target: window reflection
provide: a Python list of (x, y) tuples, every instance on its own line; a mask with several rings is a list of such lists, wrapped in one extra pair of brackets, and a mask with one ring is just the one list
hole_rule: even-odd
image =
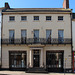
[(10, 52), (10, 64), (11, 68), (25, 68), (26, 66), (26, 52), (20, 52), (22, 53), (18, 52)]
[(46, 58), (47, 64), (46, 63), (47, 67), (52, 68), (62, 68), (63, 64), (62, 65), (63, 61), (63, 57), (62, 53), (55, 53), (47, 52), (47, 60)]

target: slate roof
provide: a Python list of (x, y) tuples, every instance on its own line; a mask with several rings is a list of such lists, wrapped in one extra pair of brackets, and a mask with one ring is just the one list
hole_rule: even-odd
[(71, 12), (71, 9), (58, 8), (12, 8), (8, 9), (5, 9), (1, 12)]

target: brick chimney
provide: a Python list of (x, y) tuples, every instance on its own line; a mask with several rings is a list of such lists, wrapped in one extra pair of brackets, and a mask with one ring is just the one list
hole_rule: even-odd
[(5, 4), (5, 8), (9, 9), (10, 7), (8, 3), (6, 2)]
[(65, 9), (69, 8), (69, 0), (64, 0), (63, 4), (63, 8), (65, 8)]

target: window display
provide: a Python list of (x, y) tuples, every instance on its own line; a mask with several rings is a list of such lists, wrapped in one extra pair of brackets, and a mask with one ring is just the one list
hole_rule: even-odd
[(10, 58), (9, 56), (10, 62), (10, 68), (25, 68), (26, 66), (26, 52), (24, 52), (18, 51), (20, 52), (15, 51), (13, 52), (9, 52), (9, 54)]

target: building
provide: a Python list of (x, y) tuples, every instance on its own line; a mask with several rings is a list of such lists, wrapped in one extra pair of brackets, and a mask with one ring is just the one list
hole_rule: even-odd
[[(0, 66), (1, 64), (1, 41), (0, 43)], [(1, 27), (1, 8), (0, 10), (0, 29)], [(1, 33), (1, 30), (0, 32)], [(1, 35), (0, 36), (1, 37)], [(0, 39), (1, 39), (1, 38), (0, 38)]]
[(2, 69), (19, 70), (23, 70), (33, 68), (39, 69), (37, 68), (43, 68), (51, 72), (53, 71), (56, 72), (63, 72), (64, 68), (66, 72), (72, 72), (72, 37), (72, 28), (71, 21), (72, 23), (71, 16), (72, 11), (69, 7), (69, 0), (64, 0), (63, 4), (63, 8), (10, 8), (9, 4), (7, 3), (5, 3), (5, 8), (6, 9), (2, 10), (2, 45), (2, 62), (1, 60), (2, 65)]
[(0, 8), (0, 67), (1, 65), (1, 22), (2, 10), (5, 8)]
[(73, 38), (72, 37), (73, 41), (72, 39), (73, 43), (73, 72), (75, 72), (75, 13), (73, 13), (72, 22), (72, 34), (73, 32), (72, 36)]

